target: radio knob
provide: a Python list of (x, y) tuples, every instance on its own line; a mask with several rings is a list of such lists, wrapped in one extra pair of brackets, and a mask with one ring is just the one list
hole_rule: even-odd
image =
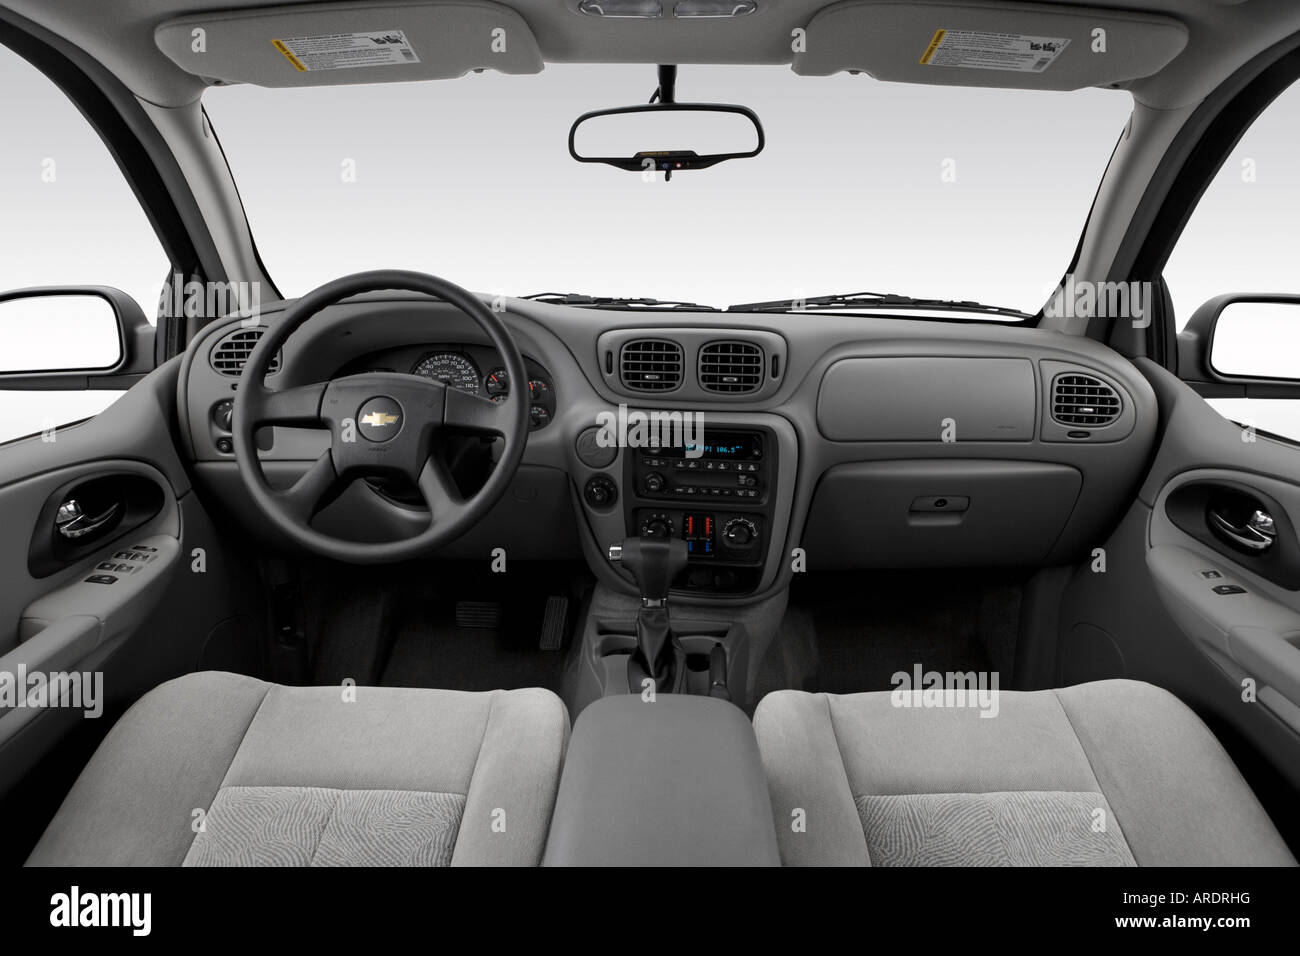
[(656, 472), (652, 472), (645, 477), (645, 486), (648, 491), (657, 493), (663, 490), (666, 484), (666, 478), (660, 473)]
[(744, 518), (734, 518), (724, 526), (723, 535), (725, 542), (730, 546), (736, 548), (746, 548), (757, 538), (757, 528), (751, 520)]

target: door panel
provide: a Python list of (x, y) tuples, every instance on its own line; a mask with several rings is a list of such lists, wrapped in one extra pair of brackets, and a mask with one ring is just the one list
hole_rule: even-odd
[[(178, 360), (154, 371), (97, 418), (52, 434), (0, 445), (0, 631), (0, 674), (87, 673), (101, 682), (94, 716), (85, 708), (0, 705), (0, 800), (3, 811), (51, 815), (82, 762), (78, 755), (56, 760), (73, 738), (101, 738), (120, 711), (157, 683), (217, 660), (249, 662), (243, 669), (256, 671), (256, 659), (231, 649), (241, 643), (254, 648), (265, 631), (255, 566), (234, 543), (224, 540), (194, 494), (173, 441)], [(4, 856), (24, 857), (23, 837), (6, 845)], [(72, 498), (82, 506), (80, 521), (70, 509), (59, 510)]]
[[(1196, 392), (1157, 364), (1140, 358), (1136, 363), (1155, 388), (1163, 422), (1156, 454), (1137, 500), (1114, 533), (1099, 545), (1106, 561), (1078, 568), (1063, 596), (1056, 667), (1058, 683), (1065, 685), (1109, 676), (1149, 680), (1175, 693), (1205, 718), (1247, 778), (1292, 846), (1300, 845), (1300, 820), (1293, 811), (1300, 787), (1300, 592), (1294, 570), (1300, 559), (1300, 448), (1247, 430), (1221, 416)], [(1275, 540), (1266, 555), (1239, 545), (1210, 527), (1208, 514), (1222, 503), (1225, 492), (1230, 502), (1254, 501), (1265, 506), (1275, 520)], [(1216, 593), (1213, 588), (1226, 586), (1245, 593)], [(1231, 506), (1225, 509), (1236, 523), (1243, 520)], [(1246, 678), (1253, 680), (1254, 694), (1242, 687)]]

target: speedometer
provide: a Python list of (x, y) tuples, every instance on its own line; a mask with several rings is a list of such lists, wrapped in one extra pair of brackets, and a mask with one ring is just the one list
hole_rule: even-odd
[(452, 352), (437, 352), (428, 354), (420, 360), (412, 370), (413, 374), (440, 381), (447, 385), (472, 394), (478, 394), (480, 390), (480, 373), (473, 361), (463, 354)]

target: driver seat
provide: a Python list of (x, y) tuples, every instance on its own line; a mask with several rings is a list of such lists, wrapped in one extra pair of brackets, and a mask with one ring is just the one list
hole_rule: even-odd
[(362, 687), (287, 687), (229, 673), (202, 672), (170, 681), (149, 692), (120, 719), (89, 762), (28, 860), (28, 865), (96, 866), (405, 865), (538, 865), (542, 856), (569, 732), (568, 714), (558, 696), (541, 689), (484, 692)]

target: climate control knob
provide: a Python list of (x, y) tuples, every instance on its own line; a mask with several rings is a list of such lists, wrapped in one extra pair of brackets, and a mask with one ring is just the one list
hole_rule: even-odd
[(672, 538), (674, 530), (672, 520), (665, 515), (654, 514), (646, 516), (640, 527), (640, 533), (642, 537), (663, 538)]
[(723, 538), (726, 544), (732, 548), (741, 549), (751, 546), (757, 538), (757, 528), (753, 521), (747, 518), (733, 518), (724, 525), (723, 532)]

